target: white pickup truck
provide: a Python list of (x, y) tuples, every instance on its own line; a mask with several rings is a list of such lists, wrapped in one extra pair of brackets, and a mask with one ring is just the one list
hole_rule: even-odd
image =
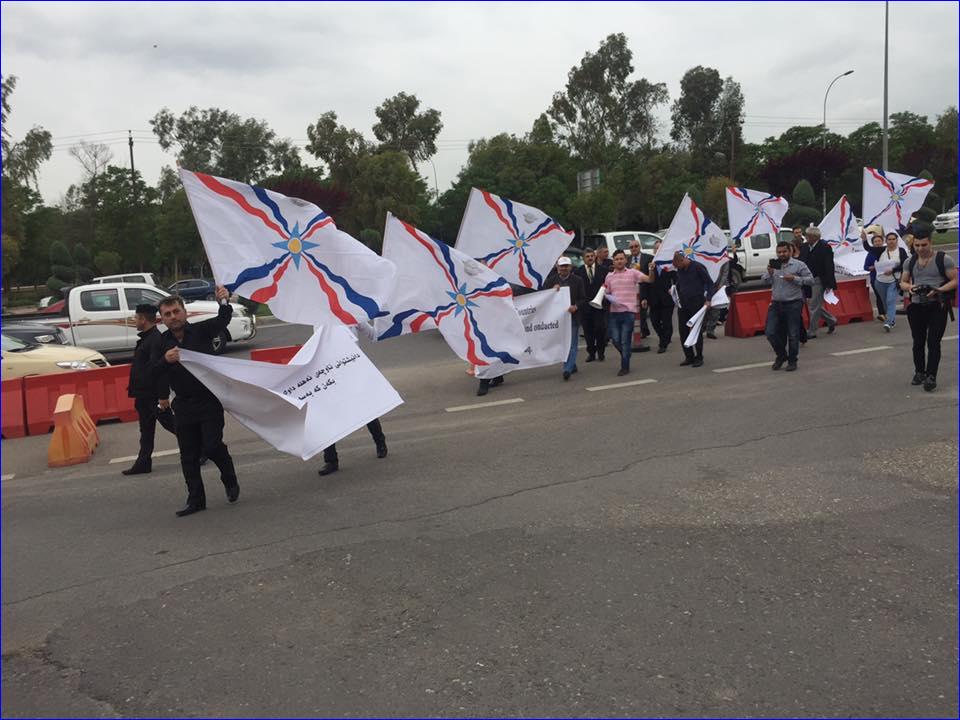
[[(765, 273), (771, 259), (776, 258), (776, 245), (779, 240), (792, 241), (792, 230), (782, 229), (779, 238), (766, 233), (753, 235), (745, 239), (734, 247), (739, 266), (743, 268), (743, 278), (730, 278), (736, 284), (745, 279), (750, 280), (760, 278)], [(729, 240), (730, 236), (729, 231), (724, 231)]]
[[(65, 307), (68, 315), (31, 314), (5, 316), (4, 320), (28, 320), (62, 327), (69, 344), (88, 348), (112, 355), (131, 355), (138, 338), (134, 316), (136, 305), (147, 303), (156, 305), (170, 293), (146, 283), (101, 282), (71, 288), (66, 297)], [(218, 355), (224, 351), (228, 342), (252, 339), (257, 334), (256, 318), (241, 305), (233, 303), (234, 313), (227, 330), (214, 340), (214, 350)], [(215, 317), (218, 311), (218, 302), (194, 301), (186, 303), (188, 321), (196, 322)], [(164, 332), (165, 327), (160, 324), (159, 329)]]

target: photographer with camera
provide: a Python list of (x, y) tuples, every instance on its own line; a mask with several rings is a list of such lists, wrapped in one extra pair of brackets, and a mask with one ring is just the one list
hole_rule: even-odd
[(934, 253), (929, 234), (917, 234), (914, 241), (915, 255), (905, 263), (901, 279), (901, 289), (910, 296), (910, 303), (907, 309), (907, 316), (913, 339), (913, 354), (915, 369), (912, 385), (922, 385), (925, 391), (930, 392), (936, 388), (936, 377), (941, 355), (941, 342), (946, 326), (948, 314), (952, 317), (952, 304), (957, 285), (957, 268), (952, 258), (941, 251)]
[(778, 258), (770, 260), (763, 282), (772, 284), (772, 294), (766, 322), (765, 334), (777, 356), (771, 370), (779, 370), (787, 361), (787, 371), (796, 371), (802, 326), (803, 286), (812, 286), (814, 279), (807, 265), (792, 256), (793, 244), (787, 241), (782, 241), (777, 244), (776, 253)]

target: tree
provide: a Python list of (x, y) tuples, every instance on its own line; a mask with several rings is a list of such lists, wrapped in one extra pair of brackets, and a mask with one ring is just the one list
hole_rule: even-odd
[(288, 139), (279, 139), (265, 121), (250, 118), (244, 119), (237, 114), (216, 108), (201, 109), (192, 106), (178, 117), (165, 107), (149, 121), (162, 149), (167, 150), (177, 147), (176, 156), (180, 165), (194, 171), (209, 173), (244, 182), (254, 182), (270, 171), (281, 172), (300, 163), (299, 154)]
[(958, 109), (954, 106), (950, 106), (938, 117), (934, 128), (935, 144), (935, 149), (931, 160), (930, 167), (936, 179), (942, 200), (941, 212), (957, 203), (958, 171), (957, 161), (958, 153)]
[(630, 148), (642, 143), (652, 147), (657, 128), (654, 112), (656, 107), (666, 102), (669, 97), (664, 83), (650, 83), (645, 77), (632, 81), (628, 79), (633, 72), (632, 55), (624, 34), (618, 33), (606, 37), (596, 53), (587, 52), (579, 65), (569, 70), (565, 91), (555, 93), (547, 115), (558, 125), (558, 137), (590, 168), (608, 169)]
[(791, 195), (790, 207), (783, 220), (783, 226), (798, 225), (806, 225), (821, 222), (822, 214), (816, 207), (816, 197), (812, 184), (805, 179), (801, 179), (796, 184)]
[(368, 228), (360, 231), (358, 238), (362, 243), (375, 252), (381, 253), (382, 249), (382, 234), (377, 230)]
[(571, 200), (568, 213), (573, 223), (581, 230), (583, 235), (595, 232), (599, 232), (614, 225), (617, 219), (618, 198), (608, 186), (602, 185), (588, 192), (579, 193)]
[(731, 143), (734, 154), (742, 143), (742, 130), (744, 99), (739, 84), (729, 77), (722, 81), (717, 70), (701, 66), (697, 66), (687, 71), (681, 80), (681, 94), (672, 107), (672, 122), (671, 137), (682, 147), (690, 151), (693, 166), (707, 172), (730, 165)]
[(21, 246), (20, 242), (16, 237), (2, 233), (2, 277), (3, 287), (6, 288), (10, 286), (10, 280), (14, 275), (21, 256)]
[(322, 114), (315, 123), (307, 127), (308, 144), (306, 150), (326, 165), (329, 173), (334, 182), (347, 187), (357, 173), (357, 167), (360, 159), (372, 153), (374, 147), (358, 131), (347, 128), (337, 122), (337, 114), (331, 110)]
[(703, 203), (702, 208), (713, 221), (722, 227), (729, 227), (729, 220), (727, 216), (726, 193), (726, 188), (737, 184), (731, 178), (722, 176), (709, 177), (706, 183), (703, 195)]
[(113, 154), (108, 145), (88, 142), (82, 139), (79, 144), (72, 146), (69, 150), (69, 154), (78, 161), (82, 168), (85, 182), (96, 178), (109, 163), (113, 156)]
[(891, 114), (888, 145), (890, 164), (890, 169), (898, 172), (911, 173), (918, 172), (917, 168), (925, 168), (932, 158), (935, 141), (934, 127), (929, 124), (927, 117), (906, 111)]
[(328, 213), (338, 223), (350, 202), (350, 195), (344, 191), (332, 186), (330, 181), (320, 181), (320, 172), (314, 168), (305, 167), (265, 179), (260, 186), (291, 197), (310, 202)]
[(119, 273), (121, 268), (121, 257), (118, 252), (110, 251), (99, 251), (94, 258), (94, 265), (97, 271), (102, 275), (111, 275)]
[(361, 158), (358, 164), (356, 180), (352, 186), (352, 201), (343, 218), (345, 229), (353, 235), (364, 229), (382, 227), (388, 210), (409, 223), (418, 224), (429, 197), (425, 182), (410, 166), (408, 157), (400, 152), (388, 151)]
[(436, 154), (435, 141), (443, 126), (440, 117), (440, 112), (431, 108), (418, 113), (420, 102), (416, 96), (401, 92), (393, 97), (385, 100), (375, 110), (378, 121), (373, 127), (374, 136), (382, 143), (381, 149), (402, 152), (408, 156), (412, 165), (415, 169), (418, 161), (424, 161)]

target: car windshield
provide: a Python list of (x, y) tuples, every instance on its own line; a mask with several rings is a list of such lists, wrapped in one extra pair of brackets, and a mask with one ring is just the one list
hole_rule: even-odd
[(2, 333), (2, 352), (19, 352), (28, 349), (29, 345), (17, 339)]

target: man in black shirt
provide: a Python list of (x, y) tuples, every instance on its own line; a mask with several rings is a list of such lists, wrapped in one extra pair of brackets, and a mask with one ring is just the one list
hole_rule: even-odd
[(587, 355), (586, 362), (605, 359), (605, 347), (607, 342), (606, 311), (592, 307), (589, 303), (597, 294), (599, 290), (603, 285), (608, 269), (596, 262), (596, 251), (590, 247), (584, 250), (584, 265), (575, 271), (583, 283), (587, 302), (582, 306), (581, 317), (587, 348)]
[(686, 342), (691, 330), (686, 323), (703, 307), (709, 309), (714, 283), (705, 267), (701, 264), (688, 258), (681, 251), (674, 254), (673, 263), (676, 273), (674, 282), (679, 301), (678, 321), (685, 359), (680, 365), (699, 367), (703, 365), (703, 340), (702, 323), (694, 347), (687, 347)]
[(182, 468), (188, 491), (186, 506), (175, 514), (181, 517), (207, 509), (205, 491), (200, 470), (201, 453), (213, 461), (219, 467), (228, 502), (234, 503), (239, 495), (239, 487), (233, 461), (223, 440), (224, 414), (223, 406), (208, 388), (179, 363), (179, 348), (210, 354), (214, 353), (212, 340), (227, 328), (232, 314), (232, 308), (226, 301), (229, 296), (227, 289), (218, 285), (215, 296), (222, 303), (217, 317), (194, 324), (187, 322), (184, 304), (179, 295), (166, 298), (160, 302), (161, 319), (168, 329), (162, 336), (164, 354), (156, 366), (159, 371), (165, 373), (176, 396), (173, 405), (177, 420), (177, 435)]
[[(675, 304), (670, 289), (674, 281), (674, 271), (657, 271), (652, 284), (641, 284), (641, 308), (646, 304), (651, 324), (659, 339), (657, 353), (661, 354), (665, 352), (671, 341), (673, 330), (673, 315)], [(659, 250), (662, 241), (658, 240), (655, 246), (655, 252)], [(645, 268), (640, 269), (649, 274), (650, 264)]]
[(139, 453), (132, 467), (122, 471), (123, 475), (145, 474), (152, 472), (152, 455), (154, 447), (155, 429), (158, 421), (168, 431), (176, 435), (176, 427), (169, 400), (169, 384), (165, 373), (155, 372), (154, 367), (162, 358), (162, 338), (157, 326), (158, 307), (150, 304), (139, 304), (135, 311), (135, 320), (139, 338), (136, 344), (128, 384), (128, 396), (133, 398), (139, 421), (140, 439)]
[(837, 320), (824, 306), (824, 293), (828, 290), (835, 290), (837, 286), (836, 282), (833, 252), (829, 244), (821, 240), (821, 232), (819, 228), (812, 226), (804, 230), (807, 242), (801, 249), (799, 259), (807, 265), (815, 279), (808, 302), (809, 322), (808, 339), (816, 339), (821, 315), (827, 324), (829, 335), (836, 330)]

